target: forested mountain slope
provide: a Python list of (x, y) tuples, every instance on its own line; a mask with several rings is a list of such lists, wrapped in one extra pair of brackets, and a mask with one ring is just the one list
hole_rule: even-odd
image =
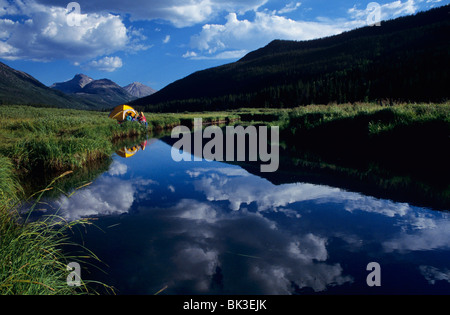
[(413, 15), (383, 22), (379, 26), (365, 27), (330, 37), (315, 40), (298, 42), (294, 41), (275, 40), (265, 47), (250, 53), (237, 62), (197, 72), (183, 79), (176, 81), (153, 95), (132, 102), (132, 104), (148, 111), (184, 111), (217, 110), (244, 107), (291, 107), (310, 104), (344, 103), (362, 101), (440, 102), (449, 99), (450, 89), (448, 89), (450, 62), (450, 5)]

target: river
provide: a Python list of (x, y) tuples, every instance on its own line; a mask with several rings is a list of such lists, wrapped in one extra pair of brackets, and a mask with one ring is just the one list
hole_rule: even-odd
[[(87, 230), (75, 231), (73, 239), (80, 242), (99, 257), (101, 271), (89, 265), (83, 266), (82, 279), (98, 280), (114, 287), (117, 294), (248, 294), (278, 295), (295, 294), (450, 294), (450, 212), (443, 210), (436, 210), (406, 202), (386, 199), (338, 186), (305, 181), (275, 181), (276, 173), (264, 176), (241, 165), (206, 160), (175, 162), (171, 157), (171, 143), (160, 139), (150, 139), (135, 154), (126, 158), (123, 151), (115, 154), (107, 170), (95, 178), (91, 185), (84, 187), (69, 197), (63, 195), (51, 198), (51, 207), (68, 220), (90, 217), (97, 218)], [(377, 265), (372, 269), (370, 263)]]

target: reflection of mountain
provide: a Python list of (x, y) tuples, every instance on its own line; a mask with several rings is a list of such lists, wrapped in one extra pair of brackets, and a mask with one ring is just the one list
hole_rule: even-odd
[[(412, 170), (408, 175), (398, 170), (393, 166), (380, 164), (372, 159), (353, 161), (340, 160), (338, 156), (329, 161), (330, 153), (327, 157), (318, 152), (305, 149), (297, 151), (295, 147), (284, 147), (280, 147), (280, 162), (279, 171), (272, 173), (268, 172), (264, 173), (260, 171), (261, 162), (227, 162), (240, 166), (247, 171), (253, 174), (264, 178), (277, 185), (301, 182), (338, 187), (380, 198), (386, 198), (401, 202), (406, 202), (421, 206), (445, 210), (450, 208), (450, 189), (448, 185), (441, 185), (423, 179)], [(161, 140), (172, 146), (178, 139), (164, 136)], [(187, 154), (192, 154), (193, 148), (183, 148)], [(208, 143), (209, 139), (204, 139), (203, 146)], [(247, 140), (245, 149), (247, 153), (249, 149)], [(224, 161), (226, 153), (224, 149)], [(224, 138), (223, 143), (226, 143)]]
[(357, 165), (342, 165), (338, 163), (329, 163), (320, 160), (300, 158), (288, 155), (286, 156), (281, 156), (280, 165), (280, 169), (275, 173), (261, 173), (258, 165), (254, 165), (247, 163), (237, 163), (243, 168), (253, 174), (266, 178), (277, 185), (289, 183), (305, 182), (322, 185), (327, 185), (365, 194), (379, 198), (384, 198), (393, 200), (399, 202), (406, 202), (418, 206), (422, 206), (432, 208), (438, 210), (448, 210), (450, 207), (450, 186), (442, 186), (415, 178), (413, 174), (407, 174), (397, 173), (395, 169), (390, 169), (374, 163), (369, 163), (365, 166)]

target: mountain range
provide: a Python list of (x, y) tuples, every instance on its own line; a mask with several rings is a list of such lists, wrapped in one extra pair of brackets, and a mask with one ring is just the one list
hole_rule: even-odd
[(139, 82), (135, 82), (123, 87), (128, 93), (137, 98), (140, 98), (148, 96), (153, 94), (157, 92), (156, 90)]
[(46, 86), (30, 75), (26, 73), (16, 70), (0, 62), (0, 105), (11, 104), (21, 104), (39, 106), (45, 106), (67, 108), (92, 109), (96, 109), (96, 104), (90, 102), (86, 100), (73, 95), (69, 95), (57, 90), (52, 89)]
[(297, 41), (275, 40), (264, 47), (248, 54), (236, 62), (196, 72), (167, 86), (158, 92), (146, 97), (132, 101), (131, 105), (147, 111), (165, 112), (219, 110), (243, 107), (293, 107), (301, 105), (358, 102), (381, 102), (385, 103), (404, 102), (441, 102), (449, 99), (450, 63), (450, 17), (449, 12), (450, 4), (442, 7), (392, 20), (382, 22), (380, 26), (368, 26), (325, 38), (307, 41)]
[(156, 92), (155, 90), (138, 82), (133, 83), (124, 87), (120, 86), (114, 82), (108, 79), (104, 79), (96, 80), (83, 74), (77, 74), (70, 80), (65, 82), (55, 83), (50, 88), (69, 94), (74, 95), (95, 103), (105, 108), (121, 104), (127, 103), (138, 98), (150, 95)]
[(95, 80), (83, 74), (76, 74), (73, 79), (68, 81), (54, 84), (48, 87), (27, 73), (14, 69), (5, 64), (0, 61), (0, 105), (17, 104), (29, 105), (47, 107), (72, 108), (77, 109), (98, 110), (109, 109), (117, 105), (125, 103), (143, 96), (149, 95), (155, 92), (153, 89), (140, 83), (135, 82), (125, 87), (121, 87), (114, 82), (108, 79)]

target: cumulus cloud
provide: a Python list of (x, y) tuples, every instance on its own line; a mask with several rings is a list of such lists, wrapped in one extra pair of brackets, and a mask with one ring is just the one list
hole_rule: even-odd
[[(29, 59), (43, 61), (59, 59), (67, 59), (75, 63), (83, 62), (100, 56), (104, 56), (129, 48), (134, 45), (135, 49), (146, 49), (144, 45), (139, 46), (135, 34), (126, 28), (120, 16), (107, 13), (94, 13), (80, 14), (77, 25), (68, 22), (69, 14), (65, 7), (39, 4), (33, 0), (23, 0), (4, 4), (0, 16), (0, 23), (2, 31), (0, 33), (0, 57), (7, 59)], [(11, 20), (4, 17), (9, 16), (20, 16), (20, 19)]]
[(337, 197), (341, 196), (340, 189), (324, 186), (320, 186), (309, 184), (290, 184), (275, 186), (268, 181), (259, 177), (249, 176), (244, 170), (244, 173), (233, 168), (222, 168), (220, 169), (194, 169), (190, 176), (194, 174), (199, 178), (194, 181), (195, 189), (203, 192), (209, 201), (227, 201), (231, 210), (239, 210), (244, 205), (248, 205), (255, 202), (259, 211), (279, 209), (295, 202), (315, 199)]
[(240, 52), (239, 56), (243, 55), (243, 53), (265, 45), (269, 42), (275, 39), (296, 40), (308, 40), (337, 34), (355, 27), (361, 25), (361, 22), (356, 21), (298, 21), (282, 16), (267, 12), (256, 12), (254, 20), (240, 19), (236, 13), (228, 13), (225, 24), (207, 24), (203, 26), (201, 32), (191, 37), (190, 46), (194, 49), (202, 53), (206, 56), (227, 52)]
[[(151, 1), (141, 0), (136, 0), (131, 3), (120, 0), (100, 0), (98, 1), (89, 1), (82, 4), (82, 11), (89, 12), (112, 12), (120, 14), (129, 14), (132, 20), (163, 20), (168, 21), (176, 27), (185, 27), (194, 25), (200, 23), (204, 23), (222, 12), (236, 12), (243, 13), (252, 10), (256, 10), (267, 2), (267, 0), (233, 0), (229, 1), (213, 0), (193, 0), (189, 1), (181, 0), (155, 0)], [(67, 4), (66, 0), (37, 0), (41, 3), (49, 5), (58, 5), (64, 8)]]
[(58, 202), (60, 207), (61, 214), (68, 220), (76, 220), (85, 217), (103, 215), (120, 214), (128, 212), (134, 201), (135, 188), (133, 186), (131, 182), (127, 182), (114, 177), (102, 177), (93, 185), (82, 190), (76, 194), (69, 198), (64, 196), (60, 198)]
[(129, 212), (132, 205), (136, 201), (148, 199), (152, 193), (151, 187), (159, 183), (151, 179), (135, 178), (131, 180), (125, 180), (119, 177), (127, 173), (128, 166), (116, 160), (111, 165), (108, 171), (96, 180), (90, 185), (78, 191), (70, 197), (62, 196), (56, 201), (55, 209), (58, 209), (58, 214), (70, 221), (86, 217), (110, 215), (116, 215)]
[(121, 68), (123, 65), (121, 58), (117, 57), (108, 57), (108, 56), (98, 60), (94, 60), (88, 63), (88, 66), (95, 69), (108, 72), (112, 72), (119, 68)]

